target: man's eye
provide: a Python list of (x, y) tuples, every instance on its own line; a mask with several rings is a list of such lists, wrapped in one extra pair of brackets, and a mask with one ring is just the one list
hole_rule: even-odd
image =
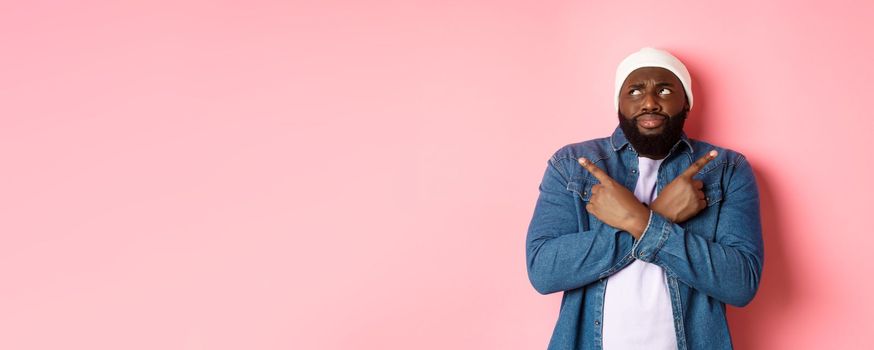
[(638, 89), (632, 89), (629, 94), (632, 95), (637, 95), (641, 94), (641, 91)]
[(670, 89), (664, 88), (659, 92), (662, 94), (670, 94), (673, 92)]

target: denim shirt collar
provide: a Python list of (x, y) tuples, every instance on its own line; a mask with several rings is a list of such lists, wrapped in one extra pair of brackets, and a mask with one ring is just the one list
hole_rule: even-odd
[[(610, 138), (611, 144), (614, 151), (617, 152), (629, 144), (629, 142), (623, 132), (619, 126), (617, 126), (614, 131)], [(683, 150), (691, 155), (695, 153), (691, 142), (684, 131), (681, 134), (680, 140), (676, 143), (668, 154), (673, 153), (679, 145)], [(682, 147), (683, 144), (687, 147)]]

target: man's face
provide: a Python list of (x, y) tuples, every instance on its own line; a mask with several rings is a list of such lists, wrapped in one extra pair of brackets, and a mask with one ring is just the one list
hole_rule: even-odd
[(681, 82), (673, 73), (666, 69), (658, 67), (644, 67), (635, 70), (625, 79), (619, 94), (619, 112), (620, 126), (628, 139), (639, 153), (653, 158), (659, 159), (665, 156), (673, 145), (679, 140), (688, 109), (687, 99)]

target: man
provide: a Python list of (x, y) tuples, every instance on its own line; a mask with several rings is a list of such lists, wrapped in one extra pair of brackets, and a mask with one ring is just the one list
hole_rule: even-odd
[(555, 152), (548, 162), (526, 241), (527, 269), (532, 286), (541, 294), (564, 291), (559, 314), (548, 349), (732, 349), (726, 318), (725, 305), (743, 306), (749, 303), (758, 289), (764, 258), (757, 187), (751, 167), (742, 154), (687, 137), (683, 130), (684, 121), (693, 104), (691, 77), (682, 62), (666, 51), (646, 47), (624, 59), (617, 68), (615, 99), (620, 123), (611, 136), (567, 145)]

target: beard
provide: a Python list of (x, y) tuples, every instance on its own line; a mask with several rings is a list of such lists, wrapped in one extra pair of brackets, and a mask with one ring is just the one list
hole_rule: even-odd
[(638, 128), (637, 123), (638, 117), (628, 119), (619, 111), (618, 116), (620, 127), (629, 142), (638, 153), (638, 154), (648, 156), (654, 159), (660, 159), (665, 158), (675, 144), (679, 141), (683, 131), (684, 124), (688, 111), (685, 109), (673, 116), (666, 117), (665, 126), (661, 133), (653, 135), (648, 135), (642, 134)]

